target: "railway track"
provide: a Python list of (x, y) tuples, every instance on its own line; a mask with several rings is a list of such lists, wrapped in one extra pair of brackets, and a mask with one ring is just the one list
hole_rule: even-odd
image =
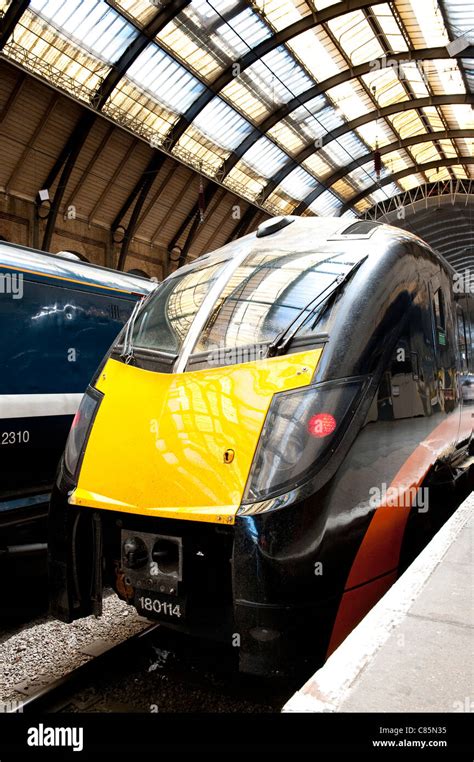
[(14, 711), (29, 714), (64, 712), (68, 713), (87, 712), (195, 712), (199, 711), (220, 712), (278, 712), (297, 687), (295, 682), (264, 680), (238, 673), (236, 651), (227, 645), (201, 640), (152, 624), (141, 632), (99, 654), (62, 677), (51, 682), (23, 700)]

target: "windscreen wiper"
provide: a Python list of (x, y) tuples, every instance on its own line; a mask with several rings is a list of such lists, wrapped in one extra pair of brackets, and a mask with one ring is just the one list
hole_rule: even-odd
[(126, 364), (130, 364), (134, 356), (134, 350), (132, 337), (138, 312), (144, 301), (143, 297), (135, 302), (135, 304), (126, 327), (123, 349), (119, 357), (123, 359)]
[[(267, 357), (273, 357), (284, 353), (296, 334), (312, 317), (320, 305), (335, 297), (367, 258), (367, 254), (347, 272), (343, 275), (340, 275), (336, 278), (322, 291), (300, 310), (298, 314), (290, 324), (278, 334), (272, 342), (268, 345)], [(308, 309), (311, 310), (306, 314)]]

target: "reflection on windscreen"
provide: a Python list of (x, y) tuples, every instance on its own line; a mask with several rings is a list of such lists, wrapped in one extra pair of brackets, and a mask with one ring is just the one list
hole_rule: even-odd
[(147, 303), (137, 319), (132, 338), (132, 342), (135, 347), (149, 348), (173, 354), (178, 354), (187, 333), (207, 293), (215, 281), (217, 274), (224, 264), (220, 260), (218, 263), (187, 272), (182, 276), (177, 276), (164, 283), (156, 294), (156, 298), (151, 298)]
[[(249, 254), (232, 272), (206, 318), (202, 332), (193, 350), (194, 355), (214, 351), (216, 347), (226, 349), (267, 344), (272, 341), (297, 318), (311, 313), (314, 318), (298, 331), (298, 335), (310, 333), (326, 296), (337, 283), (337, 279), (351, 270), (357, 259), (345, 254), (325, 254), (314, 252), (293, 253), (267, 251)], [(147, 349), (178, 355), (188, 332), (206, 296), (229, 260), (220, 257), (200, 266), (194, 266), (164, 282), (158, 290), (146, 303), (137, 318), (132, 337), (133, 347)], [(315, 311), (315, 300), (320, 294), (324, 296)]]
[[(343, 276), (354, 266), (354, 260), (342, 254), (328, 256), (320, 253), (282, 254), (265, 252), (250, 255), (232, 275), (209, 317), (194, 351), (198, 353), (212, 350), (216, 347), (224, 348), (234, 348), (271, 342), (301, 314), (308, 313), (313, 309), (315, 298), (336, 284), (339, 276)], [(315, 319), (323, 308), (322, 304), (314, 312)], [(310, 330), (305, 326), (304, 333)]]

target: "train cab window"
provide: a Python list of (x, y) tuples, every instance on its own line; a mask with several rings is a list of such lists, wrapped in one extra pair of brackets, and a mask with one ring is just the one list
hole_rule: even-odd
[(434, 293), (433, 300), (433, 312), (435, 324), (436, 336), (437, 345), (446, 346), (446, 326), (445, 309), (443, 295), (441, 288), (440, 288)]
[(266, 346), (297, 320), (299, 327), (291, 347), (304, 343), (308, 346), (313, 345), (315, 336), (327, 332), (334, 315), (334, 303), (327, 298), (335, 287), (352, 269), (358, 260), (345, 254), (323, 253), (314, 251), (298, 253), (269, 250), (250, 254), (233, 273), (210, 313), (191, 357), (191, 365), (204, 362), (207, 355), (218, 348), (224, 365), (239, 361), (232, 358), (245, 357), (241, 349), (247, 347), (262, 347), (262, 357)]

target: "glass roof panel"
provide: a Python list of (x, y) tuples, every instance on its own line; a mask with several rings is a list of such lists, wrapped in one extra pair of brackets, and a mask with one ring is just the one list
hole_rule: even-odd
[(305, 141), (301, 135), (297, 132), (301, 132), (296, 129), (289, 123), (285, 120), (282, 120), (267, 132), (268, 136), (274, 140), (284, 149), (293, 155), (303, 148)]
[(444, 153), (447, 158), (453, 158), (458, 154), (457, 149), (453, 142), (453, 141), (447, 139), (443, 139), (438, 141), (438, 142)]
[(320, 150), (318, 152), (307, 158), (302, 164), (302, 166), (309, 170), (313, 175), (322, 181), (324, 180), (333, 173), (334, 169), (333, 165), (322, 156)]
[(264, 177), (269, 178), (273, 176), (288, 160), (287, 155), (273, 143), (265, 137), (260, 137), (244, 155), (242, 161)]
[(355, 195), (355, 189), (353, 185), (349, 181), (345, 179), (341, 179), (332, 186), (332, 190), (338, 194), (344, 201), (346, 201)]
[(474, 94), (474, 65), (472, 59), (464, 59), (463, 57), (462, 61), (463, 67), (470, 92)]
[(338, 113), (342, 114), (348, 121), (356, 118), (373, 110), (373, 103), (371, 99), (364, 90), (361, 84), (356, 80), (350, 81), (329, 89), (326, 94), (334, 104)]
[(348, 67), (343, 57), (326, 32), (322, 27), (316, 27), (297, 36), (287, 43), (288, 48), (298, 56), (316, 82), (320, 82), (335, 75)]
[[(271, 36), (271, 30), (254, 11), (248, 7), (233, 17), (229, 22), (222, 20), (211, 39), (212, 43), (218, 40), (219, 48), (234, 59), (242, 56), (265, 39)], [(221, 15), (223, 10), (218, 7), (218, 0), (214, 0), (208, 3), (211, 10), (215, 12), (217, 9)]]
[(408, 99), (409, 95), (397, 76), (395, 69), (388, 67), (369, 73), (361, 78), (367, 86), (374, 94), (377, 104), (382, 107)]
[(83, 49), (77, 44), (63, 36), (52, 24), (45, 23), (44, 19), (28, 9), (22, 16), (3, 51), (6, 56), (15, 60), (38, 75), (53, 82), (56, 87), (62, 88), (76, 97), (89, 102), (91, 96), (109, 72), (110, 66)]
[(444, 117), (450, 129), (474, 129), (474, 111), (469, 104), (455, 104), (441, 107), (440, 110)]
[(448, 179), (451, 177), (448, 168), (444, 167), (440, 167), (432, 169), (426, 170), (425, 169), (425, 173), (429, 182), (433, 182)]
[(315, 8), (319, 11), (336, 4), (339, 0), (313, 0), (313, 4)]
[(267, 95), (274, 107), (287, 102), (314, 84), (301, 67), (295, 61), (283, 46), (272, 51), (257, 61), (245, 71), (245, 78), (249, 78), (256, 90)]
[(114, 91), (103, 109), (104, 113), (133, 131), (141, 135), (158, 146), (177, 120), (178, 115), (163, 105), (159, 104), (134, 84), (125, 78)]
[(407, 177), (399, 179), (398, 183), (402, 188), (405, 191), (415, 187), (422, 186), (425, 182), (424, 177), (420, 173), (416, 173)]
[(304, 0), (254, 0), (254, 6), (260, 11), (277, 31), (297, 21), (301, 18), (310, 15), (312, 10), (311, 6)]
[(341, 167), (351, 162), (353, 159), (366, 154), (367, 150), (366, 146), (362, 143), (354, 132), (350, 132), (343, 135), (336, 140), (331, 141), (322, 149), (333, 166)]
[(357, 212), (362, 213), (371, 208), (373, 205), (369, 199), (371, 197), (363, 199), (355, 204), (355, 208)]
[(193, 126), (212, 141), (220, 147), (229, 151), (234, 150), (245, 138), (253, 129), (252, 125), (220, 98), (216, 97), (204, 108), (193, 122)]
[(238, 193), (240, 193), (251, 200), (255, 200), (268, 181), (256, 172), (252, 171), (250, 167), (240, 160), (238, 163), (224, 179), (223, 184)]
[(370, 7), (370, 14), (376, 17), (378, 23), (393, 52), (402, 52), (408, 50), (408, 46), (402, 33), (400, 26), (391, 9), (388, 3), (383, 4)]
[(235, 78), (227, 85), (222, 89), (221, 94), (227, 101), (231, 103), (242, 113), (248, 116), (252, 121), (257, 122), (261, 121), (272, 109), (270, 102), (267, 98), (262, 98), (247, 81), (245, 71), (240, 78)]
[(457, 154), (461, 156), (474, 156), (474, 138), (461, 138), (463, 139), (457, 138), (455, 144), (457, 147)]
[(289, 174), (281, 183), (278, 187), (284, 191), (288, 195), (300, 201), (304, 199), (318, 184), (316, 180), (311, 176), (302, 168), (298, 167)]
[(395, 183), (391, 183), (378, 189), (372, 194), (371, 194), (370, 198), (374, 200), (374, 204), (399, 194), (400, 190)]
[(316, 139), (335, 129), (343, 123), (342, 115), (328, 104), (323, 95), (318, 97), (299, 107), (291, 115), (291, 121), (298, 123), (309, 141)]
[(454, 174), (457, 179), (467, 179), (471, 176), (466, 173), (466, 172), (463, 167), (459, 166), (455, 166), (451, 168)]
[(383, 169), (382, 176), (389, 174), (394, 174), (407, 168), (413, 165), (413, 158), (404, 150), (396, 150), (382, 156)]
[(445, 0), (444, 5), (447, 19), (453, 30), (456, 35), (466, 35), (471, 44), (474, 44), (474, 35), (473, 12), (471, 3), (464, 0)]
[(422, 109), (422, 112), (427, 119), (430, 126), (433, 131), (438, 131), (444, 129), (445, 126), (442, 119), (441, 114), (438, 108), (434, 107), (426, 107)]
[(396, 6), (412, 43), (415, 48), (444, 46), (449, 43), (449, 39), (438, 4), (437, 0), (397, 0)]
[[(425, 70), (432, 90), (435, 95), (450, 94), (461, 94), (466, 92), (461, 73), (457, 62), (452, 60), (437, 60), (430, 62), (430, 65), (425, 64)], [(474, 22), (474, 11), (473, 13), (473, 24)]]
[(328, 26), (339, 44), (343, 49), (348, 57), (352, 65), (356, 65), (363, 62), (372, 60), (383, 55), (384, 51), (380, 43), (377, 39), (370, 25), (363, 12), (359, 10), (348, 13), (341, 16), (328, 22)]
[(401, 138), (404, 138), (423, 133), (426, 131), (422, 121), (415, 110), (410, 110), (399, 112), (392, 116), (388, 117), (388, 121), (399, 134)]
[(292, 214), (297, 205), (297, 201), (289, 196), (280, 189), (277, 189), (270, 194), (268, 198), (264, 201), (263, 206), (268, 209), (271, 213), (275, 213), (271, 210), (276, 209), (278, 214)]
[(351, 209), (348, 210), (347, 210), (341, 215), (341, 219), (346, 219), (344, 218), (351, 219), (356, 219), (358, 215), (357, 215), (355, 211)]
[(182, 22), (182, 15), (168, 24), (156, 38), (159, 43), (206, 81), (210, 81), (216, 78), (225, 65), (226, 61), (223, 57), (204, 47), (202, 41), (197, 34), (192, 34)]
[(204, 89), (204, 85), (195, 77), (164, 51), (152, 42), (138, 57), (127, 71), (127, 77), (140, 88), (148, 92), (157, 102), (166, 106), (173, 112), (180, 114), (184, 113)]
[(229, 155), (229, 151), (224, 149), (195, 128), (193, 123), (182, 136), (178, 142), (174, 147), (172, 153), (197, 168), (202, 170), (211, 175), (215, 175), (217, 169), (221, 167), (224, 160)]
[(310, 204), (309, 209), (318, 215), (323, 216), (335, 216), (344, 203), (339, 199), (330, 191), (326, 191), (317, 198), (317, 199)]
[(385, 119), (381, 119), (372, 121), (357, 128), (356, 132), (367, 145), (373, 149), (374, 149), (377, 142), (380, 147), (393, 143), (397, 138), (395, 134)]
[(156, 14), (158, 10), (157, 6), (151, 3), (150, 0), (112, 0), (111, 4), (118, 8), (122, 12), (137, 23), (141, 27), (145, 26)]
[(427, 143), (422, 143), (412, 146), (410, 150), (416, 161), (419, 164), (425, 163), (436, 160), (441, 158), (439, 151), (436, 147), (433, 142), (425, 142)]
[(31, 0), (30, 8), (52, 24), (68, 38), (76, 42), (85, 50), (89, 51), (103, 62), (114, 63), (138, 34), (137, 29), (102, 0)]

